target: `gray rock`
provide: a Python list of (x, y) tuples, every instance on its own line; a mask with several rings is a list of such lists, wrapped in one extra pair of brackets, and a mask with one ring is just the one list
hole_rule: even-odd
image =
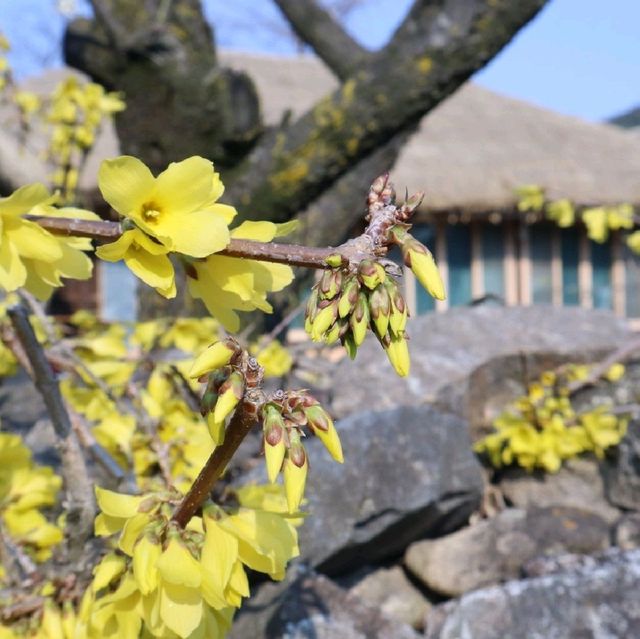
[(614, 532), (614, 544), (623, 549), (628, 550), (640, 547), (640, 513), (625, 513), (616, 526)]
[(499, 486), (506, 498), (517, 508), (561, 506), (573, 507), (594, 513), (609, 523), (613, 523), (620, 518), (620, 511), (609, 504), (604, 495), (604, 484), (598, 462), (591, 458), (576, 458), (565, 462), (562, 468), (556, 473), (540, 473), (532, 474), (518, 468), (508, 469), (501, 478)]
[[(474, 382), (478, 388), (491, 388), (491, 395), (501, 395), (499, 406), (521, 394), (523, 362), (531, 378), (547, 368), (563, 361), (592, 361), (625, 342), (631, 336), (626, 323), (611, 313), (570, 307), (558, 308), (543, 306), (500, 308), (488, 307), (456, 308), (444, 313), (434, 313), (412, 320), (409, 325), (412, 372), (408, 378), (398, 378), (384, 359), (376, 340), (369, 340), (359, 349), (357, 363), (344, 361), (339, 364), (333, 377), (332, 411), (337, 416), (344, 416), (359, 410), (364, 406), (375, 409), (434, 402), (471, 420), (472, 424), (486, 422), (485, 410), (478, 412), (478, 400), (488, 395), (478, 390), (471, 403), (472, 372), (493, 360), (511, 357), (511, 372), (502, 363), (493, 369), (495, 374), (485, 371), (484, 382), (479, 378)], [(548, 354), (537, 359), (535, 354)], [(356, 370), (358, 382), (354, 385)]]
[(394, 566), (390, 568), (380, 568), (370, 573), (348, 590), (361, 599), (367, 604), (378, 609), (391, 618), (396, 619), (419, 630), (423, 629), (425, 618), (431, 608), (431, 604), (410, 581), (400, 566)]
[[(479, 502), (482, 486), (480, 465), (471, 451), (466, 423), (458, 418), (424, 407), (402, 407), (389, 411), (361, 413), (339, 421), (337, 425), (344, 451), (345, 462), (342, 466), (331, 459), (318, 439), (311, 437), (306, 441), (310, 464), (306, 494), (309, 516), (299, 530), (302, 559), (327, 574), (337, 574), (366, 563), (378, 563), (384, 559), (401, 554), (410, 543), (427, 535), (441, 534), (454, 530), (466, 521)], [(263, 463), (248, 479), (267, 481)]]
[(268, 623), (265, 634), (265, 639), (418, 639), (419, 635), (408, 625), (388, 617), (376, 607), (367, 605), (353, 593), (348, 593), (327, 578), (319, 575), (309, 575), (298, 580), (287, 592), (281, 605)]
[(410, 546), (405, 556), (405, 566), (428, 588), (442, 595), (455, 597), (472, 590), (518, 577), (524, 564), (537, 556), (571, 552), (582, 553), (592, 553), (608, 548), (610, 535), (608, 524), (592, 513), (565, 507), (553, 507), (528, 510), (508, 509), (491, 519), (485, 520), (439, 539), (417, 542)]
[(640, 420), (635, 419), (629, 422), (627, 433), (618, 447), (609, 454), (604, 467), (606, 494), (609, 501), (619, 507), (636, 511), (640, 510)]
[(635, 639), (640, 636), (640, 606), (638, 602), (638, 591), (640, 587), (640, 550), (623, 552), (617, 549), (606, 552), (595, 565), (591, 562), (574, 570), (524, 580), (512, 581), (503, 585), (483, 589), (467, 594), (460, 599), (435, 607), (429, 616), (425, 636), (429, 639)]

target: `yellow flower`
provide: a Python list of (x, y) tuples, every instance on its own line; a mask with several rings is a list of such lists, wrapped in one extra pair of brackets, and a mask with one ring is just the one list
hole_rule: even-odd
[[(280, 291), (293, 280), (293, 270), (286, 265), (214, 255), (210, 255), (205, 260), (193, 262), (191, 271), (188, 278), (189, 291), (194, 298), (201, 299), (211, 314), (215, 316), (229, 332), (237, 332), (240, 327), (240, 320), (236, 310), (247, 311), (258, 309), (269, 314), (273, 309), (266, 299), (267, 292)], [(291, 225), (278, 225), (268, 222), (245, 222), (231, 232), (232, 238), (258, 240), (266, 242), (290, 230)]]
[(172, 164), (156, 178), (141, 160), (128, 156), (122, 156), (116, 159), (103, 161), (99, 173), (99, 187), (105, 200), (119, 213), (133, 222), (143, 231), (157, 240), (170, 251), (174, 251), (195, 257), (205, 257), (224, 248), (229, 243), (229, 232), (227, 226), (227, 210), (211, 201), (215, 176), (211, 162), (197, 156)]
[(117, 241), (100, 247), (96, 251), (96, 255), (106, 261), (115, 262), (123, 259), (128, 268), (139, 278), (167, 298), (172, 298), (176, 296), (175, 275), (173, 266), (167, 255), (169, 248), (155, 241), (138, 229), (126, 230)]

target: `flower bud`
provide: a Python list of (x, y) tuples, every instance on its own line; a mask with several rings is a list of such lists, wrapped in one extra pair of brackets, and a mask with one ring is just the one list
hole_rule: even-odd
[(356, 277), (352, 276), (345, 283), (343, 287), (338, 306), (338, 314), (340, 318), (346, 317), (351, 313), (355, 306), (360, 288), (359, 282)]
[(232, 412), (243, 396), (245, 384), (243, 375), (238, 371), (234, 371), (222, 385), (219, 390), (219, 397), (214, 409), (213, 418), (215, 422), (223, 422), (226, 417)]
[(390, 362), (399, 376), (404, 377), (408, 376), (410, 369), (410, 359), (408, 347), (405, 335), (399, 336), (392, 335), (388, 345), (385, 346), (385, 351)]
[(402, 295), (396, 282), (391, 277), (387, 277), (384, 283), (386, 289), (389, 295), (391, 303), (391, 311), (389, 319), (389, 327), (392, 333), (399, 335), (405, 330), (408, 313), (407, 305)]
[(348, 331), (341, 339), (342, 343), (349, 356), (351, 360), (354, 360), (356, 356), (358, 347), (355, 342), (352, 331)]
[(216, 421), (214, 413), (209, 413), (207, 416), (207, 425), (209, 433), (213, 442), (215, 446), (219, 446), (224, 442), (225, 434), (225, 424), (224, 419), (220, 421)]
[(284, 420), (279, 410), (275, 405), (272, 404), (267, 406), (263, 413), (263, 422), (264, 442), (265, 458), (268, 476), (271, 483), (275, 482), (277, 476), (281, 470), (286, 450), (284, 438), (285, 424)]
[(204, 374), (226, 366), (239, 349), (232, 340), (222, 340), (211, 345), (195, 359), (188, 376), (191, 378), (198, 378)]
[[(360, 262), (358, 266), (358, 279), (363, 285), (372, 290), (383, 281), (379, 268), (379, 264), (373, 260), (369, 259), (365, 259)], [(381, 270), (384, 274), (384, 269)]]
[(342, 266), (343, 262), (343, 259), (341, 255), (336, 253), (328, 256), (325, 260), (325, 263), (329, 266), (335, 268)]
[(402, 246), (402, 251), (405, 264), (409, 266), (421, 284), (435, 299), (444, 300), (446, 296), (443, 283), (440, 274), (430, 251), (414, 238), (409, 238)]
[(303, 497), (308, 469), (308, 462), (306, 454), (298, 435), (296, 442), (292, 441), (291, 446), (286, 453), (283, 470), (284, 478), (285, 491), (289, 512), (292, 513), (298, 510)]
[(386, 288), (381, 284), (376, 287), (369, 296), (369, 305), (372, 322), (379, 336), (384, 336), (387, 332), (391, 310), (391, 302)]
[(365, 338), (368, 325), (370, 320), (368, 303), (366, 295), (360, 291), (354, 311), (350, 318), (350, 323), (354, 342), (356, 346), (360, 346)]
[(337, 316), (337, 308), (338, 304), (337, 300), (335, 300), (320, 310), (312, 324), (311, 335), (312, 341), (320, 341), (323, 337), (325, 333), (332, 325), (334, 323)]
[(341, 271), (334, 269), (325, 269), (325, 270), (319, 282), (318, 288), (323, 299), (332, 299), (337, 295), (341, 288), (342, 280), (342, 275)]
[(313, 430), (314, 434), (320, 439), (327, 450), (334, 459), (340, 463), (344, 461), (341, 444), (332, 419), (328, 414), (321, 406), (316, 404), (305, 409), (309, 427)]

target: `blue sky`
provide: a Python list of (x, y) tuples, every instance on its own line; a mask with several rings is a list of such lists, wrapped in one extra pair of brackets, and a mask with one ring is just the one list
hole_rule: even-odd
[[(591, 120), (601, 120), (640, 104), (640, 0), (552, 0), (539, 16), (527, 26), (502, 53), (474, 78), (477, 82), (500, 93), (525, 100), (557, 111)], [(20, 77), (38, 72), (42, 67), (60, 65), (59, 46), (63, 22), (55, 10), (56, 0), (0, 0), (0, 28), (13, 42), (12, 63)], [(236, 0), (232, 3), (218, 0), (205, 0), (208, 15), (216, 26), (217, 42), (222, 46), (254, 51), (294, 54), (297, 49), (292, 41), (280, 35), (278, 14), (269, 0)], [(407, 10), (410, 0), (369, 0), (349, 15), (347, 27), (364, 45), (373, 48), (383, 44)], [(76, 4), (82, 10), (83, 0), (77, 0)]]

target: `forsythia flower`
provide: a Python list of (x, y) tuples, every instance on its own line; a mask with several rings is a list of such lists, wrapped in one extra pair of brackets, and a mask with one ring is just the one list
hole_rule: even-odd
[[(259, 309), (268, 313), (272, 311), (272, 306), (266, 301), (266, 293), (274, 291), (280, 291), (293, 280), (293, 270), (286, 265), (215, 255), (211, 255), (204, 260), (196, 260), (191, 265), (192, 269), (188, 270), (188, 284), (191, 295), (202, 300), (209, 311), (231, 332), (237, 332), (241, 326), (236, 310), (245, 311)], [(293, 226), (289, 224), (278, 225), (270, 222), (245, 222), (231, 232), (232, 238), (256, 240), (266, 242), (289, 232)]]
[[(271, 497), (260, 499), (255, 486), (249, 498), (256, 507), (243, 506), (243, 494), (237, 494), (241, 506), (229, 512), (211, 504), (203, 509), (203, 515), (193, 517), (184, 531), (170, 521), (165, 501), (168, 497), (158, 494), (141, 497), (120, 494), (98, 488), (96, 494), (101, 513), (96, 520), (96, 535), (119, 534), (118, 546), (125, 556), (114, 553), (107, 554), (95, 569), (92, 587), (81, 606), (80, 617), (85, 621), (87, 637), (124, 636), (137, 637), (142, 629), (145, 636), (164, 637), (169, 636), (222, 638), (229, 628), (235, 609), (250, 592), (244, 566), (268, 574), (275, 579), (283, 579), (287, 562), (299, 554), (295, 524), (283, 515), (281, 502)], [(266, 504), (276, 503), (275, 510), (266, 510)]]
[(61, 480), (50, 467), (37, 466), (32, 462), (30, 450), (23, 445), (19, 436), (10, 434), (0, 433), (0, 518), (10, 536), (19, 544), (30, 550), (36, 560), (43, 561), (50, 557), (52, 548), (62, 540), (62, 531), (56, 526), (48, 522), (38, 508), (54, 505), (58, 492), (61, 486)]
[(0, 199), (0, 220), (1, 226), (0, 249), (0, 285), (9, 292), (23, 286), (40, 299), (46, 300), (54, 288), (62, 285), (61, 277), (69, 277), (77, 279), (89, 279), (92, 270), (91, 261), (82, 251), (92, 249), (89, 239), (58, 237), (54, 236), (36, 223), (26, 220), (22, 216), (29, 213), (40, 215), (59, 217), (80, 217), (86, 219), (98, 219), (96, 215), (88, 211), (77, 209), (56, 209), (51, 205), (54, 199), (42, 184), (32, 184), (20, 188), (8, 197)]
[(194, 257), (205, 257), (224, 248), (229, 242), (228, 223), (235, 213), (233, 208), (216, 202), (223, 190), (222, 184), (210, 161), (195, 156), (171, 165), (156, 178), (140, 160), (129, 156), (104, 161), (99, 171), (99, 186), (104, 198), (133, 228), (126, 227), (122, 237), (113, 243), (99, 248), (96, 255), (109, 261), (123, 259), (133, 273), (168, 299), (176, 295), (174, 270), (168, 256), (170, 250)]

